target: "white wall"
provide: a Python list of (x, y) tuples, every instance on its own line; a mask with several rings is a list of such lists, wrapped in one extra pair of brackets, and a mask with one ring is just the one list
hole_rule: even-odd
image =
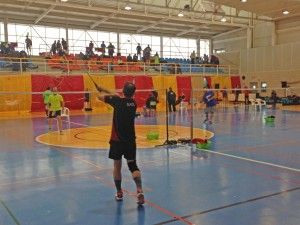
[(219, 55), (221, 63), (228, 64), (232, 61), (232, 65), (237, 65), (240, 69), (240, 74), (245, 75), (246, 77), (246, 84), (250, 82), (268, 82), (268, 87), (281, 87), (281, 81), (298, 82), (291, 85), (295, 88), (300, 88), (300, 17), (299, 18), (295, 18), (278, 21), (274, 24), (269, 22), (257, 22), (254, 27), (253, 32), (253, 48), (247, 49), (247, 31), (246, 29), (231, 33), (227, 35), (221, 35), (213, 39), (213, 43), (214, 49), (224, 49), (226, 52)]

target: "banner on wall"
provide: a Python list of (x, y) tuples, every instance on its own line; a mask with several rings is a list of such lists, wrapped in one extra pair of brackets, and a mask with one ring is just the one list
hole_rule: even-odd
[[(32, 75), (31, 80), (32, 92), (43, 92), (49, 87), (54, 88), (52, 87), (57, 87), (59, 92), (83, 92), (84, 88), (83, 75), (73, 76), (56, 76), (50, 75)], [(62, 94), (63, 98), (64, 98), (65, 106), (71, 109), (82, 109), (84, 102), (84, 93), (80, 94)], [(32, 102), (31, 111), (43, 111), (45, 107), (44, 108), (44, 104), (42, 94), (32, 94)]]

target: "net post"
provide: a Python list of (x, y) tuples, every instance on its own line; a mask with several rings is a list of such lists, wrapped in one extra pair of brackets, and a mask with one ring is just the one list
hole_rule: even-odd
[(190, 138), (192, 141), (193, 137), (193, 117), (194, 105), (193, 88), (192, 87), (190, 91), (192, 92), (190, 94), (191, 98), (190, 96), (191, 100), (191, 106), (190, 121), (191, 119), (190, 124)]

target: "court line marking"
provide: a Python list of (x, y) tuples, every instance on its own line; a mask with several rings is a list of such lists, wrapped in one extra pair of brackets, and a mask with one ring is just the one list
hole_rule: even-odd
[(10, 216), (12, 218), (16, 225), (21, 225), (19, 221), (9, 208), (1, 198), (0, 197), (0, 202), (1, 204), (5, 209)]
[[(237, 156), (230, 154), (220, 152), (216, 151), (214, 151), (206, 149), (198, 149), (199, 151), (203, 151), (214, 154), (219, 155), (220, 155), (228, 157), (242, 160), (255, 163), (260, 164), (266, 165), (278, 168), (292, 171), (300, 173), (300, 169), (296, 168), (295, 168), (284, 166), (277, 164), (269, 163), (264, 161), (256, 160), (239, 156)], [(178, 153), (174, 152), (175, 154), (179, 154), (189, 156), (186, 154), (182, 153)], [(179, 146), (183, 146), (185, 145), (181, 145)]]
[(263, 161), (257, 160), (252, 159), (243, 157), (230, 154), (214, 151), (206, 149), (199, 149), (200, 151), (204, 151), (210, 153), (224, 156), (228, 157), (242, 160), (255, 163), (266, 165), (278, 168), (292, 171), (300, 173), (300, 169), (285, 166), (279, 165), (281, 164), (276, 164)]
[[(182, 216), (183, 219), (204, 214), (232, 207), (239, 205), (241, 205), (256, 201), (257, 201), (271, 197), (277, 196), (283, 194), (285, 194), (291, 192), (300, 190), (300, 187), (295, 187), (295, 188), (284, 190), (274, 193), (246, 200), (237, 202), (222, 206), (206, 210), (198, 212), (193, 213), (188, 215)], [(178, 221), (175, 219), (172, 220), (170, 220), (154, 224), (155, 225), (161, 225), (170, 223)]]
[[(154, 208), (155, 208), (169, 216), (170, 216), (177, 219), (175, 220), (178, 220), (185, 223), (185, 224), (192, 225), (196, 225), (191, 222), (185, 219), (184, 219), (168, 210), (164, 208), (163, 208), (156, 204), (150, 201), (145, 199), (145, 203), (146, 203)], [(66, 155), (79, 160), (83, 161), (84, 163), (88, 163), (88, 164), (97, 168), (101, 167), (96, 164), (77, 156), (75, 158), (74, 155), (72, 153), (64, 152), (66, 151), (59, 149), (55, 149), (58, 151)], [(132, 194), (132, 193), (125, 189), (122, 190), (130, 194)], [(104, 180), (99, 177), (95, 176), (96, 179), (101, 180), (103, 181)], [(105, 183), (107, 183), (106, 181)], [(109, 186), (111, 186), (110, 184)], [(134, 196), (136, 196), (135, 194)]]

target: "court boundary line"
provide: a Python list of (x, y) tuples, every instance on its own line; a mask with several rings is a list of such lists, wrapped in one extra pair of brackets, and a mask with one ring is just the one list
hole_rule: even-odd
[(279, 164), (276, 164), (263, 161), (252, 159), (240, 156), (238, 156), (230, 154), (220, 152), (216, 151), (214, 151), (206, 149), (199, 149), (199, 151), (203, 151), (214, 154), (228, 157), (242, 160), (255, 163), (260, 164), (266, 165), (278, 168), (292, 171), (300, 173), (300, 169), (291, 167), (283, 166)]
[[(187, 218), (191, 217), (208, 213), (232, 207), (239, 205), (247, 204), (248, 203), (261, 200), (261, 199), (265, 199), (271, 197), (276, 196), (287, 193), (300, 190), (300, 186), (294, 188), (280, 191), (281, 192), (277, 192), (270, 194), (257, 197), (242, 201), (237, 202), (222, 206), (198, 212), (193, 213), (188, 215), (183, 216), (180, 218)], [(159, 223), (153, 224), (156, 225), (162, 225), (178, 221), (175, 219), (171, 220), (165, 221)]]
[(19, 221), (9, 208), (4, 201), (0, 198), (0, 202), (1, 204), (5, 209), (10, 216), (12, 218), (16, 225), (21, 225), (21, 223)]

